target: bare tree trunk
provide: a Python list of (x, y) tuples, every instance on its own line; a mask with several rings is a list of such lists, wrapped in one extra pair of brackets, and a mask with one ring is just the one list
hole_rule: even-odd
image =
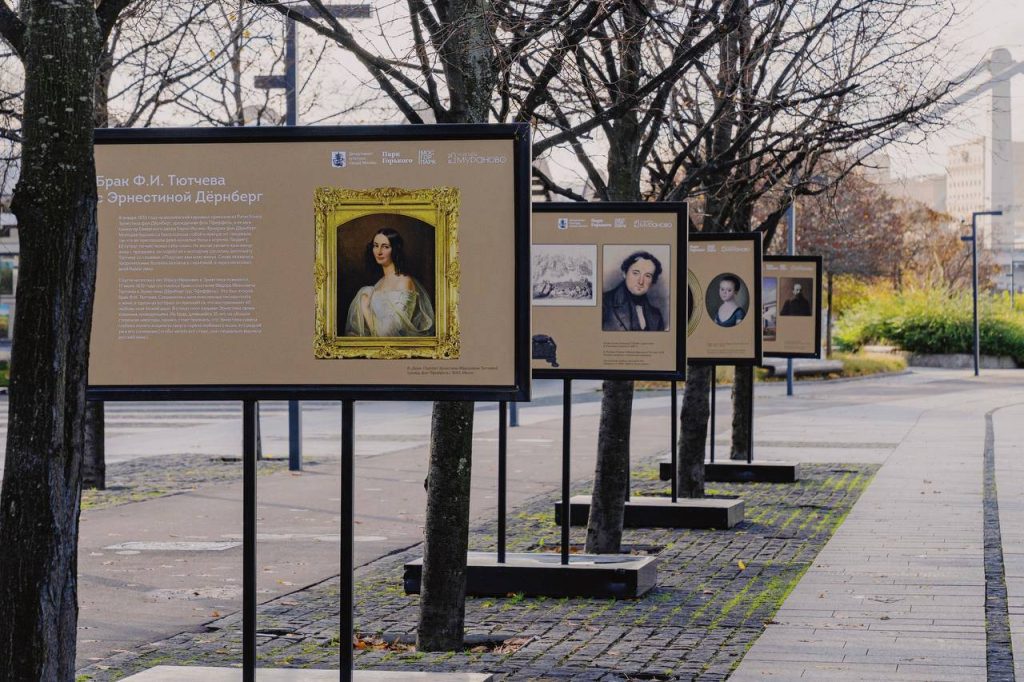
[(732, 441), (730, 453), (730, 458), (734, 460), (748, 460), (750, 439), (752, 427), (750, 409), (754, 399), (754, 368), (750, 366), (735, 366), (732, 396), (733, 411), (732, 420)]
[(105, 407), (103, 401), (88, 401), (86, 407), (83, 463), (82, 468), (83, 488), (104, 490), (105, 486), (105, 431), (104, 427)]
[[(420, 611), (416, 640), (420, 649), (453, 651), (462, 648), (464, 637), (466, 568), (468, 544), (470, 484), (474, 403), (469, 402), (435, 402), (433, 408)], [(450, 110), (434, 110), (439, 121), (455, 123), (480, 123), (488, 121), (491, 99), (497, 80), (497, 66), (493, 52), (494, 40), (488, 22), (493, 9), (489, 0), (440, 0), (434, 3), (445, 25), (446, 39), (442, 41), (441, 55), (450, 97)]]
[(96, 181), (92, 150), (95, 62), (100, 41), (93, 0), (22, 0), (21, 16), (27, 25), (21, 46), (25, 69), (24, 138), (21, 174), (11, 207), (18, 220), (21, 242), (20, 285), (17, 292), (18, 321), (13, 338), (6, 461), (0, 506), (0, 680), (12, 682), (74, 680), (77, 618), (77, 545), (88, 355), (96, 265)]
[(469, 507), (470, 499), (471, 461), (474, 402), (438, 402), (433, 405), (430, 458), (427, 483), (427, 501), (423, 568), (421, 582), (421, 603), (417, 633), (417, 648), (422, 651), (441, 651), (459, 647), (463, 640)]
[(678, 493), (681, 497), (692, 498), (704, 498), (704, 463), (710, 413), (709, 390), (714, 390), (711, 367), (688, 365), (682, 403), (680, 419)]
[[(621, 544), (625, 500), (628, 492), (630, 459), (629, 434), (632, 413), (633, 383), (629, 381), (605, 381), (601, 407), (595, 478), (588, 523), (586, 547), (588, 552), (619, 553)], [(608, 126), (608, 199), (614, 201), (637, 201), (640, 197), (641, 166), (639, 153), (643, 132), (636, 109), (631, 109)], [(617, 86), (617, 98), (626, 98), (640, 87), (642, 64), (641, 50), (645, 28), (649, 15), (644, 2), (626, 3), (623, 9), (623, 27), (615, 36), (621, 57), (620, 76)]]
[(832, 334), (833, 312), (833, 274), (831, 270), (827, 273), (827, 311), (826, 334), (826, 358), (831, 358), (832, 352)]
[(585, 550), (589, 553), (619, 553), (621, 545), (625, 499), (629, 483), (629, 449), (633, 384), (629, 381), (604, 381), (603, 387), (602, 407), (598, 438), (598, 448), (594, 486), (591, 504)]

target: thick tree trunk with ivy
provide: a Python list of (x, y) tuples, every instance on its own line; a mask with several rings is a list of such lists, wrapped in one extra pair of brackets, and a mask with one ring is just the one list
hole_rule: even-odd
[(21, 243), (20, 281), (17, 296), (19, 316), (13, 339), (5, 474), (0, 499), (0, 666), (0, 681), (67, 680), (74, 679), (77, 617), (77, 544), (88, 354), (96, 260), (96, 186), (92, 151), (95, 63), (100, 37), (94, 0), (22, 0), (20, 20), (0, 11), (0, 31), (21, 55), (25, 66), (24, 137), (21, 173), (11, 206), (18, 219)]
[(732, 418), (732, 443), (729, 457), (733, 460), (747, 460), (751, 441), (752, 422), (750, 411), (753, 405), (754, 375), (754, 368), (750, 366), (736, 366), (732, 392), (733, 413)]
[[(420, 612), (417, 630), (417, 647), (424, 651), (459, 650), (463, 646), (464, 630), (466, 570), (468, 538), (474, 404), (470, 402), (437, 402), (433, 406)], [(442, 62), (449, 88), (450, 108), (438, 118), (444, 123), (480, 123), (488, 121), (491, 99), (497, 79), (497, 66), (493, 52), (494, 41), (488, 23), (492, 8), (489, 0), (448, 0), (434, 3), (439, 16), (446, 25), (447, 39), (443, 41)]]
[[(629, 441), (633, 394), (633, 381), (604, 381), (599, 426), (598, 448), (585, 551), (592, 553), (619, 553), (621, 548), (624, 508), (629, 486), (630, 448)], [(637, 201), (640, 197), (641, 159), (640, 150), (643, 134), (637, 110), (633, 107), (606, 127), (609, 145), (608, 156), (608, 201)], [(643, 77), (641, 49), (649, 14), (644, 2), (626, 3), (622, 10), (622, 27), (615, 35), (621, 62), (616, 97), (625, 100), (639, 89)]]

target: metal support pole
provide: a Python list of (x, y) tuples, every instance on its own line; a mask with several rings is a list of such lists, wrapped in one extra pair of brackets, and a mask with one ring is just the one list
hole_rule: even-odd
[(257, 400), (254, 404), (255, 418), (255, 445), (256, 461), (262, 461), (263, 457), (261, 426), (260, 404)]
[(509, 419), (510, 420), (509, 427), (519, 427), (518, 403), (514, 401), (509, 403), (509, 410), (510, 414)]
[(710, 462), (714, 464), (715, 458), (715, 432), (716, 410), (716, 382), (717, 366), (711, 365), (711, 385), (709, 429), (708, 433)]
[(828, 288), (827, 309), (828, 307), (826, 333), (826, 359), (831, 358), (832, 352), (832, 342), (833, 300), (833, 272), (830, 270), (827, 278)]
[[(790, 256), (795, 255), (796, 249), (796, 234), (795, 197), (791, 197), (790, 205), (787, 210), (787, 232), (788, 242), (787, 249)], [(793, 396), (794, 381), (793, 362), (792, 358), (787, 358), (786, 363), (786, 374), (787, 396)], [(777, 300), (780, 292), (776, 292)], [(752, 432), (752, 423), (750, 431)]]
[(301, 416), (301, 407), (299, 401), (291, 400), (288, 403), (289, 459), (289, 471), (301, 471), (302, 467), (301, 445), (302, 441)]
[(255, 682), (256, 660), (256, 601), (257, 583), (256, 530), (257, 521), (256, 490), (256, 432), (257, 424), (256, 401), (246, 399), (243, 403), (243, 428), (242, 449), (243, 471), (243, 590), (242, 636), (243, 644), (243, 682)]
[(970, 237), (962, 236), (960, 240), (971, 242), (972, 250), (972, 280), (973, 302), (973, 353), (974, 375), (979, 377), (980, 359), (980, 330), (978, 310), (978, 269), (977, 246), (977, 217), (982, 215), (1001, 216), (1002, 210), (972, 212), (971, 233)]
[(747, 463), (751, 465), (753, 457), (754, 435), (754, 407), (753, 386), (752, 389), (752, 395), (749, 408), (749, 414), (748, 445)]
[(563, 422), (562, 475), (561, 565), (569, 565), (570, 519), (571, 514), (570, 503), (570, 483), (571, 467), (570, 463), (571, 445), (571, 416), (572, 410), (571, 379), (565, 378), (563, 382)]
[(352, 682), (354, 659), (353, 653), (354, 635), (353, 613), (354, 604), (354, 413), (352, 400), (342, 400), (341, 427), (342, 438), (341, 467), (341, 528), (339, 589), (340, 593), (340, 682)]
[(972, 278), (973, 300), (973, 355), (974, 375), (979, 377), (980, 361), (980, 329), (978, 311), (978, 274), (977, 241), (976, 219), (978, 214), (974, 213), (972, 216)]
[(297, 125), (297, 96), (298, 92), (297, 83), (297, 41), (296, 22), (292, 20), (286, 20), (285, 73), (286, 117), (286, 125), (291, 126)]
[(671, 498), (673, 503), (678, 502), (678, 445), (677, 441), (678, 433), (678, 424), (679, 416), (677, 413), (677, 400), (678, 396), (677, 383), (674, 379), (671, 383), (671, 487)]
[[(624, 499), (627, 504), (631, 500), (631, 466), (629, 449), (627, 443), (625, 482), (625, 494)], [(632, 406), (632, 399), (631, 404)]]
[(499, 406), (498, 459), (498, 497), (497, 502), (498, 508), (497, 531), (497, 563), (501, 564), (505, 563), (506, 555), (506, 507), (507, 501), (506, 497), (507, 483), (507, 448), (508, 414), (507, 407), (508, 403), (501, 401)]

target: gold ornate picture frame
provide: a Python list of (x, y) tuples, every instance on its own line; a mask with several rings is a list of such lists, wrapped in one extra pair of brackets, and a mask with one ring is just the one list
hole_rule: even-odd
[(699, 281), (691, 270), (687, 270), (687, 288), (688, 304), (692, 298), (692, 303), (687, 312), (688, 317), (686, 334), (687, 338), (696, 330), (700, 323), (703, 310), (703, 296), (701, 295), (702, 289)]
[[(362, 190), (322, 187), (316, 189), (314, 199), (315, 227), (315, 257), (314, 268), (315, 304), (314, 357), (322, 359), (358, 358), (381, 359), (424, 358), (451, 359), (460, 357), (460, 337), (458, 309), (460, 270), (458, 256), (458, 227), (460, 196), (457, 188), (441, 187), (410, 189), (387, 187)], [(338, 270), (338, 229), (356, 219), (377, 214), (409, 217), (433, 227), (434, 259), (433, 267), (434, 313), (434, 334), (430, 336), (345, 336), (344, 321), (339, 316), (338, 285), (347, 274)]]

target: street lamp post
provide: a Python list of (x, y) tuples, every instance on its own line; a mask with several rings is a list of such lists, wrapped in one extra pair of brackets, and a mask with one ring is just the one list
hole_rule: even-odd
[[(788, 255), (795, 255), (796, 251), (796, 235), (795, 194), (791, 199), (787, 212), (787, 237)], [(794, 378), (793, 359), (788, 357), (786, 361), (787, 365), (786, 372), (787, 396), (792, 396), (794, 388)]]
[[(297, 37), (295, 21), (286, 18), (285, 23), (285, 75), (262, 75), (254, 77), (254, 87), (261, 89), (284, 89), (286, 100), (286, 126), (298, 126)], [(294, 471), (301, 470), (301, 406), (298, 400), (288, 400), (289, 470)], [(356, 5), (328, 5), (324, 7), (333, 17), (353, 19), (368, 18), (372, 15), (372, 7), (368, 4)], [(315, 18), (320, 16), (319, 12), (313, 8), (292, 7), (291, 9), (309, 18)]]
[(971, 230), (971, 236), (961, 236), (962, 241), (971, 243), (972, 253), (972, 279), (973, 301), (973, 357), (974, 375), (979, 377), (980, 353), (980, 334), (978, 308), (978, 268), (977, 245), (977, 217), (982, 215), (1001, 216), (1002, 210), (994, 210), (992, 211), (980, 211), (972, 213)]

